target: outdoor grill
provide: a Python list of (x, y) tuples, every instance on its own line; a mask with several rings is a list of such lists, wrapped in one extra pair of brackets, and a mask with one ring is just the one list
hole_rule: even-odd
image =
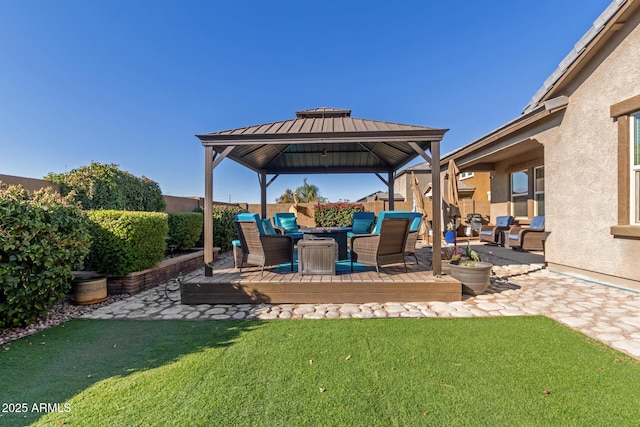
[(466, 216), (466, 221), (467, 225), (464, 233), (468, 236), (475, 234), (480, 230), (482, 226), (483, 218), (481, 214), (477, 213), (471, 213)]

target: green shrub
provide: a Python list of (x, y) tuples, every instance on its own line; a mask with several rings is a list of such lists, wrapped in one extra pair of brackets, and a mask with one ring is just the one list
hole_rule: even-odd
[(89, 267), (100, 272), (120, 276), (136, 271), (144, 270), (152, 267), (164, 258), (164, 253), (168, 231), (167, 213), (136, 212), (106, 210), (102, 211), (88, 211), (87, 214), (90, 220), (90, 229), (93, 241), (89, 255), (86, 262)]
[(74, 202), (80, 202), (85, 210), (102, 209), (109, 209), (135, 211), (164, 211), (166, 205), (159, 186), (157, 183), (145, 177), (138, 178), (128, 172), (120, 170), (116, 164), (102, 164), (93, 161), (89, 166), (78, 168), (62, 174), (50, 173), (44, 178), (52, 182), (60, 184), (62, 194)]
[(168, 213), (168, 225), (169, 229), (167, 243), (175, 246), (179, 250), (193, 248), (200, 238), (203, 232), (203, 226), (204, 218), (201, 213), (191, 212), (178, 212), (174, 213)]
[(31, 323), (42, 316), (69, 291), (72, 278), (71, 270), (82, 268), (82, 262), (89, 250), (90, 238), (87, 228), (87, 220), (80, 207), (65, 200), (48, 188), (31, 194), (19, 186), (5, 186), (0, 184), (0, 327), (21, 326)]
[(314, 215), (315, 222), (318, 227), (342, 227), (351, 225), (354, 212), (360, 212), (365, 211), (364, 205), (356, 203), (330, 203), (328, 204), (320, 204), (316, 205)]
[(220, 247), (222, 252), (229, 251), (231, 248), (231, 242), (238, 238), (236, 228), (234, 222), (234, 215), (238, 213), (247, 212), (246, 209), (238, 207), (214, 206), (213, 209), (214, 246)]

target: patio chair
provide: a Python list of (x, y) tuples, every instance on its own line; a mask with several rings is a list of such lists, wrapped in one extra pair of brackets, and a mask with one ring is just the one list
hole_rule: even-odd
[(507, 243), (512, 249), (521, 251), (528, 250), (543, 250), (543, 241), (545, 237), (545, 216), (535, 216), (528, 227), (514, 227), (509, 231)]
[(490, 243), (488, 244), (497, 245), (501, 235), (501, 232), (504, 231), (509, 230), (513, 222), (513, 216), (497, 216), (496, 219), (495, 225), (485, 225), (481, 227), (479, 233), (480, 241), (484, 241)]
[[(275, 235), (282, 232), (278, 229), (277, 231), (273, 226), (269, 227), (271, 225), (270, 221), (261, 219), (259, 214), (248, 212), (234, 214), (234, 221), (241, 220), (255, 221), (257, 223), (260, 234), (269, 235)], [(242, 264), (243, 254), (242, 244), (240, 238), (239, 238), (231, 242), (233, 251), (234, 261), (235, 268), (240, 268)]]
[(293, 237), (296, 241), (303, 238), (303, 233), (299, 232), (299, 226), (298, 226), (295, 214), (290, 212), (281, 212), (273, 214), (274, 224), (275, 228), (279, 228), (284, 234)]
[(351, 225), (352, 230), (346, 234), (349, 239), (354, 235), (367, 234), (371, 233), (372, 228), (375, 222), (376, 217), (374, 212), (354, 212)]
[(405, 245), (405, 256), (409, 256), (412, 255), (416, 260), (416, 264), (418, 261), (415, 248), (417, 243), (418, 234), (423, 215), (419, 212), (401, 211), (381, 211), (375, 227), (372, 233), (378, 235), (383, 219), (397, 218), (408, 219), (411, 221), (409, 231)]
[(419, 262), (416, 253), (416, 247), (418, 236), (419, 231), (423, 216), (421, 213), (415, 212), (411, 212), (410, 217), (411, 221), (407, 238), (405, 245), (405, 256), (412, 255), (415, 259), (417, 265)]
[(353, 264), (356, 262), (367, 265), (374, 265), (379, 276), (379, 266), (398, 263), (403, 263), (406, 271), (405, 252), (405, 246), (410, 224), (410, 219), (383, 219), (379, 234), (357, 235), (351, 237), (351, 271), (353, 271)]
[(244, 264), (255, 265), (261, 267), (261, 275), (263, 274), (265, 265), (275, 265), (285, 263), (290, 263), (292, 272), (294, 268), (294, 242), (292, 236), (282, 235), (269, 235), (261, 234), (259, 228), (259, 223), (254, 220), (238, 220), (233, 222), (235, 222), (242, 247), (242, 260), (239, 266), (241, 272)]

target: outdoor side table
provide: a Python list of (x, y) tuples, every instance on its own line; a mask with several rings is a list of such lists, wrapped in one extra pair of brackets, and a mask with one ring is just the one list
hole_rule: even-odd
[(306, 274), (327, 275), (335, 275), (336, 247), (336, 242), (332, 239), (315, 239), (311, 240), (302, 240), (298, 242), (298, 251), (299, 273), (302, 275)]

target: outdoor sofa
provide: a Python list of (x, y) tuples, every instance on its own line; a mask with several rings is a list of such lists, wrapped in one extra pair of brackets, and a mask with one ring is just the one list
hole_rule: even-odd
[(546, 236), (545, 229), (545, 216), (535, 216), (528, 227), (513, 227), (508, 234), (507, 245), (515, 250), (543, 250), (543, 242)]

